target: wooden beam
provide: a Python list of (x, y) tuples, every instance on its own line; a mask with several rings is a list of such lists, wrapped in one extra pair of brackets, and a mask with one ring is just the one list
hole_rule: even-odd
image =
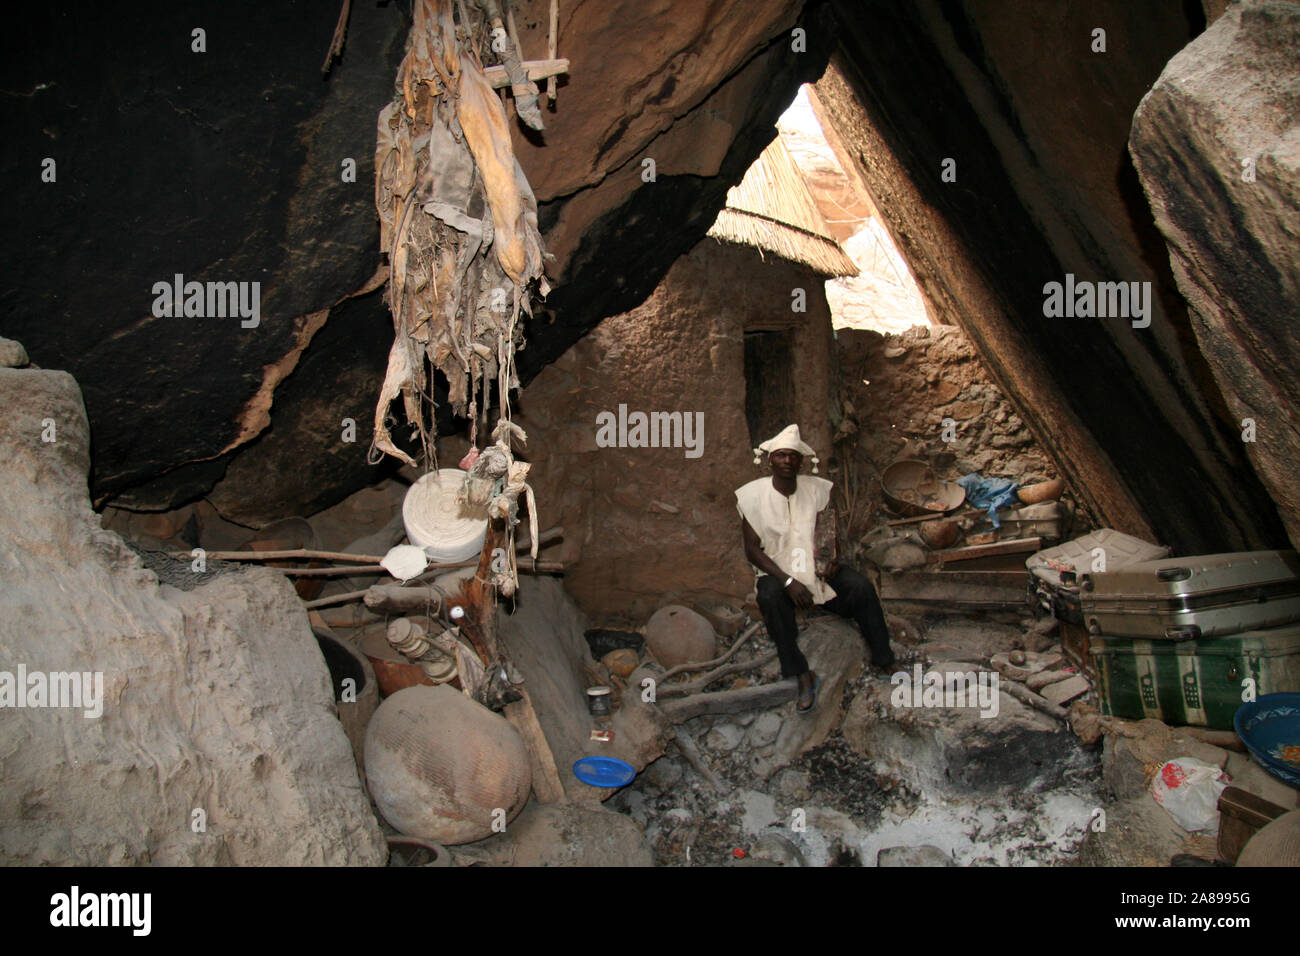
[(520, 734), (528, 751), (532, 770), (532, 788), (539, 803), (561, 803), (565, 797), (564, 789), (553, 754), (537, 716), (525, 683), (519, 687), (523, 694), (522, 699), (506, 705), (502, 712)]
[[(497, 635), (495, 590), (491, 582), (493, 554), (506, 543), (507, 535), (505, 523), (500, 519), (490, 520), (476, 575), (461, 588), (466, 614), (460, 629), (474, 645), (487, 668), (499, 662), (509, 662), (509, 656)], [(555, 803), (564, 800), (564, 790), (552, 752), (532, 702), (524, 674), (524, 682), (513, 686), (521, 693), (520, 699), (506, 704), (502, 712), (520, 734), (528, 752), (533, 775), (533, 788), (539, 802)]]
[(444, 594), (438, 589), (431, 587), (408, 588), (393, 584), (386, 585), (382, 584), (372, 586), (364, 592), (363, 602), (368, 609), (377, 613), (409, 614), (424, 613), (430, 609), (435, 613), (441, 610)]
[(777, 657), (777, 652), (773, 651), (763, 657), (741, 662), (735, 662), (716, 668), (694, 681), (688, 683), (670, 684), (659, 684), (658, 698), (679, 697), (694, 693), (701, 692), (709, 685), (724, 677), (753, 670), (765, 665)]
[[(530, 80), (544, 79), (569, 72), (569, 59), (556, 59), (524, 61), (521, 64)], [(491, 66), (484, 68), (484, 74), (493, 88), (502, 88), (511, 86), (510, 78), (504, 66)]]
[(731, 714), (770, 709), (796, 699), (798, 683), (796, 679), (790, 678), (773, 683), (733, 690), (710, 693), (699, 693), (684, 698), (669, 700), (658, 705), (661, 712), (674, 724), (707, 714)]
[(726, 789), (713, 773), (704, 760), (690, 734), (680, 728), (674, 728), (675, 738), (682, 756), (696, 769), (709, 785), (715, 792), (724, 793)]
[(885, 522), (886, 526), (896, 526), (921, 522), (952, 520), (977, 513), (979, 509), (968, 506), (951, 513), (933, 512), (929, 514), (898, 519)]
[(937, 558), (945, 564), (988, 557), (1022, 554), (1032, 554), (1042, 549), (1042, 538), (1036, 537), (1006, 540), (984, 545), (976, 545), (937, 552)]
[(475, 647), (485, 667), (491, 667), (494, 661), (502, 656), (495, 634), (495, 593), (491, 583), (493, 553), (504, 544), (506, 536), (504, 520), (494, 518), (489, 523), (476, 572), (462, 587), (463, 605), (466, 614), (461, 625), (461, 630)]
[[(279, 560), (329, 560), (378, 565), (383, 560), (383, 556), (376, 556), (306, 549), (295, 549), (291, 550), (261, 551), (206, 551), (204, 557), (209, 560), (252, 561), (257, 562)], [(169, 556), (189, 561), (193, 558), (192, 552), (188, 551), (168, 552)]]
[[(377, 584), (362, 592), (353, 592), (354, 596), (364, 596), (364, 602), (369, 609), (378, 613), (424, 613), (427, 607), (440, 608), (444, 594), (435, 585), (407, 586), (396, 584)], [(518, 569), (520, 574), (564, 573), (565, 564), (554, 562), (533, 562), (529, 559), (520, 559)], [(474, 566), (467, 563), (457, 567), (469, 567)]]

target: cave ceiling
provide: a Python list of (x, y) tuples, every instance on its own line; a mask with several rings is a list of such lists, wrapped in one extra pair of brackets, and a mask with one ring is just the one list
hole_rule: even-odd
[[(537, 195), (553, 290), (529, 327), (518, 370), (526, 382), (604, 318), (641, 304), (677, 258), (704, 237), (727, 193), (775, 134), (774, 124), (802, 83), (818, 83), (819, 93), (935, 314), (966, 329), (997, 380), (1098, 515), (1184, 548), (1224, 550), (1286, 543), (1275, 509), (1232, 434), (1232, 423), (1198, 346), (1125, 147), (1134, 110), (1168, 60), (1207, 26), (1198, 4), (1065, 3), (852, 0), (612, 0), (560, 2), (560, 54), (572, 62), (541, 134), (514, 129), (516, 153)], [(390, 97), (409, 22), (409, 6), (397, 2), (353, 4), (343, 58), (321, 75), (339, 9), (331, 3), (144, 3), (125, 16), (105, 4), (24, 6), (0, 41), (0, 112), (6, 133), (0, 171), (12, 201), (0, 208), (6, 245), (0, 294), (0, 335), (22, 341), (35, 364), (72, 371), (82, 387), (92, 428), (91, 494), (96, 502), (159, 511), (210, 494), (231, 519), (252, 525), (327, 506), (383, 472), (366, 461), (373, 407), (391, 339), (373, 202), (375, 117)], [(1152, 283), (1152, 333), (1093, 322), (1051, 326), (1042, 315), (1042, 283), (1068, 274)], [(154, 317), (154, 287), (176, 278), (259, 283), (257, 319)], [(547, 1), (515, 4), (527, 57), (545, 57)], [(1112, 44), (1106, 57), (1090, 56), (1086, 39), (1094, 21), (1107, 23)], [(958, 182), (943, 184), (937, 174), (944, 157), (957, 157)], [(1232, 500), (1207, 512), (1202, 504), (1230, 483)], [(45, 159), (55, 161), (55, 182), (40, 180)], [(193, 30), (204, 30), (205, 51), (193, 51)], [(346, 419), (356, 423), (355, 442), (341, 438)], [(654, 182), (642, 178), (646, 158), (655, 160)]]

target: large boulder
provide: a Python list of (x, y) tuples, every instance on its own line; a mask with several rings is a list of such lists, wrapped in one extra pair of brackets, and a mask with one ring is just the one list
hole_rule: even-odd
[(1143, 99), (1134, 118), (1129, 147), (1159, 228), (1166, 238), (1173, 275), (1188, 304), (1196, 338), (1222, 391), (1251, 461), (1276, 504), (1292, 542), (1300, 545), (1300, 490), (1293, 478), (1300, 461), (1300, 392), (1293, 373), (1300, 364), (1300, 340), (1295, 333), (1295, 319), (1300, 313), (1300, 230), (1300, 118), (1295, 105), (1300, 95), (1300, 5), (1282, 0), (1253, 0), (1232, 5), (1214, 24), (1168, 63), (1156, 84)]
[(192, 573), (190, 563), (162, 564), (165, 585), (117, 535), (103, 530), (87, 499), (88, 425), (77, 383), (65, 372), (0, 368), (0, 444), (7, 450), (0, 467), (0, 696), (15, 690), (12, 674), (89, 674), (80, 706), (6, 709), (0, 746), (0, 862), (31, 865), (298, 865), (383, 864), (386, 844), (367, 803), (346, 736), (335, 712), (329, 673), (292, 585), (271, 569)]

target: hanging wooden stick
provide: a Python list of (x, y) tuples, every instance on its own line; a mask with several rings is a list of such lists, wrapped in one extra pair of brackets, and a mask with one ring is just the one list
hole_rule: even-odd
[[(557, 59), (558, 7), (558, 0), (551, 0), (548, 41), (548, 59), (553, 60)], [(554, 106), (557, 98), (557, 78), (553, 75), (547, 78), (547, 94), (549, 102)]]
[(344, 0), (327, 55), (321, 69), (323, 74), (328, 74), (334, 62), (341, 57), (350, 14), (351, 0)]

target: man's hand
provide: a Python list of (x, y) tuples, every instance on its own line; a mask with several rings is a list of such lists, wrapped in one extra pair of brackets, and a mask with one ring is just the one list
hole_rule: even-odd
[(787, 593), (798, 608), (805, 609), (812, 607), (814, 603), (814, 599), (812, 594), (808, 588), (800, 581), (794, 579), (786, 589)]

